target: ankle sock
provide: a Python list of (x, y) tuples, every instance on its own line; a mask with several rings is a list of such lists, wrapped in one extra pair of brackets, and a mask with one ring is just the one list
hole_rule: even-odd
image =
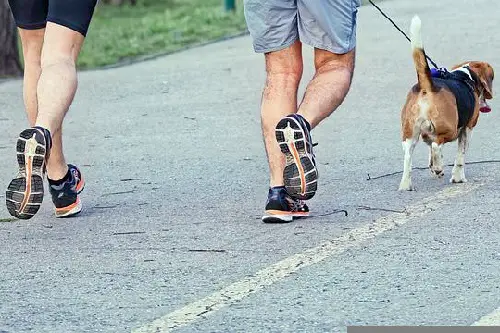
[(71, 175), (69, 168), (66, 174), (62, 179), (58, 180), (52, 180), (48, 178), (47, 178), (50, 185), (52, 186), (52, 185), (56, 186), (60, 185), (69, 180), (70, 180), (71, 176)]

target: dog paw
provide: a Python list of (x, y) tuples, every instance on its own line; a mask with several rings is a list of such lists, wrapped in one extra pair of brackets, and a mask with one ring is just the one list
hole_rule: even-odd
[(453, 177), (450, 179), (450, 183), (466, 183), (467, 181), (468, 180), (464, 177)]
[(441, 168), (434, 168), (430, 170), (431, 176), (434, 178), (440, 179), (444, 177), (444, 170)]
[(399, 187), (398, 191), (413, 191), (416, 189), (412, 186), (411, 182), (410, 184), (401, 184)]

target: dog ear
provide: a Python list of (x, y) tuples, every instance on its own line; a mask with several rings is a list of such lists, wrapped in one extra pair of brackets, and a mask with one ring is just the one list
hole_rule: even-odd
[(479, 78), (484, 90), (484, 99), (492, 99), (493, 95), (492, 88), (492, 82), (494, 78), (494, 72), (492, 67), (488, 63), (482, 62), (470, 62), (469, 66), (477, 75)]

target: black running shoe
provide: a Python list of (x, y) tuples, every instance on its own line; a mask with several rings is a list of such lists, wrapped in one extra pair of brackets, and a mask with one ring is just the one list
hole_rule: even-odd
[(286, 165), (284, 171), (284, 181), (286, 189), (289, 195), (296, 199), (305, 200), (311, 199), (315, 194), (317, 187), (318, 172), (316, 166), (315, 158), (313, 152), (313, 144), (308, 125), (304, 118), (295, 114), (282, 118), (276, 126), (276, 138), (282, 152), (286, 157)]
[(18, 174), (10, 183), (6, 192), (6, 203), (8, 211), (11, 215), (21, 219), (28, 219), (34, 216), (38, 211), (42, 203), (44, 194), (43, 178), (45, 173), (45, 164), (48, 153), (50, 151), (51, 143), (50, 133), (45, 129), (36, 127), (27, 129), (20, 133), (17, 143), (17, 157), (19, 168)]
[(265, 214), (262, 218), (262, 221), (266, 223), (278, 223), (291, 222), (294, 218), (309, 217), (309, 210), (307, 206), (303, 201), (291, 198), (286, 191), (284, 186), (270, 188), (265, 209)]
[(76, 215), (81, 212), (82, 208), (81, 200), (78, 195), (83, 191), (85, 183), (80, 171), (75, 165), (68, 164), (68, 167), (70, 175), (70, 179), (59, 185), (49, 185), (50, 192), (52, 196), (52, 200), (55, 206), (55, 213), (56, 217), (68, 217)]

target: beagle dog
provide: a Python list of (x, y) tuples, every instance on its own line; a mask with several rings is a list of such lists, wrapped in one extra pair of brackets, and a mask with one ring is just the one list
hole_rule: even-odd
[(412, 159), (412, 154), (416, 145), (420, 138), (430, 147), (429, 167), (432, 175), (439, 178), (444, 177), (442, 149), (444, 144), (458, 139), (458, 151), (450, 180), (453, 184), (466, 182), (464, 170), (464, 158), (472, 129), (476, 126), (480, 112), (487, 112), (491, 110), (485, 100), (492, 98), (492, 84), (494, 77), (494, 70), (487, 62), (471, 61), (454, 66), (450, 72), (442, 70), (432, 73), (428, 65), (423, 46), (421, 34), (421, 21), (417, 15), (412, 20), (410, 29), (412, 50), (418, 81), (408, 93), (406, 102), (401, 113), (402, 144), (404, 152), (404, 169), (399, 190), (414, 190), (411, 179)]

